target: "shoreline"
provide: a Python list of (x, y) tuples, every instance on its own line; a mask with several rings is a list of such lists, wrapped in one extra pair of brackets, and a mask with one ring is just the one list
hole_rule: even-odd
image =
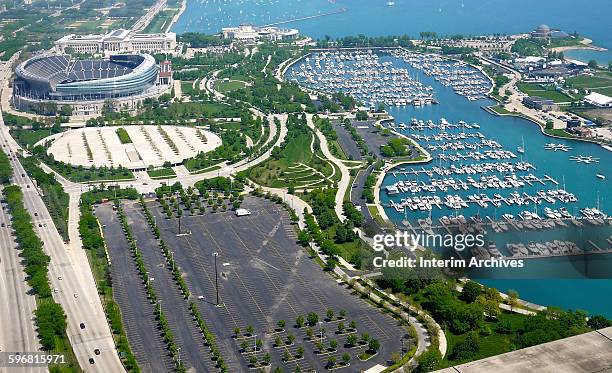
[(172, 19), (166, 28), (166, 32), (170, 32), (171, 28), (176, 24), (186, 9), (187, 7), (187, 0), (183, 0), (180, 7), (178, 12), (174, 15)]
[(604, 52), (609, 50), (603, 47), (597, 46), (592, 44), (592, 39), (585, 38), (577, 45), (567, 46), (563, 46), (551, 48), (549, 50), (556, 53), (568, 51), (573, 50), (588, 50)]

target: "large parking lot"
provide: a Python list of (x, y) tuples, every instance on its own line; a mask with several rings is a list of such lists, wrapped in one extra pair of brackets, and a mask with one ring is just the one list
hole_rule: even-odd
[[(162, 238), (168, 243), (206, 322), (215, 335), (223, 353), (233, 371), (246, 371), (260, 365), (267, 353), (271, 355), (272, 367), (280, 366), (285, 372), (293, 372), (298, 364), (302, 371), (324, 371), (331, 355), (340, 363), (347, 352), (350, 356), (350, 367), (340, 369), (347, 371), (360, 371), (389, 360), (392, 353), (400, 351), (400, 341), (405, 331), (394, 319), (369, 305), (327, 275), (296, 242), (296, 236), (287, 213), (278, 206), (261, 199), (247, 197), (242, 206), (251, 211), (252, 215), (239, 217), (228, 211), (191, 216), (187, 212), (181, 219), (181, 232), (192, 232), (188, 235), (178, 235), (178, 222), (176, 218), (168, 220), (157, 202), (150, 202), (149, 206), (162, 232)], [(349, 335), (354, 334), (360, 339), (363, 332), (380, 342), (379, 353), (366, 362), (360, 361), (357, 356), (368, 349), (366, 344), (346, 344)], [(310, 312), (317, 313), (319, 321), (312, 326), (314, 337), (310, 339), (307, 325), (299, 329), (295, 322), (300, 315), (306, 319)], [(214, 252), (218, 253), (217, 261), (221, 307), (216, 306)], [(139, 230), (139, 224), (146, 224), (143, 218), (133, 219), (133, 230)], [(332, 319), (326, 321), (326, 311), (335, 310)], [(325, 346), (320, 353), (316, 343), (322, 341)], [(356, 331), (348, 328), (352, 320), (356, 323)], [(283, 328), (277, 327), (279, 319), (286, 321)], [(336, 349), (328, 346), (333, 339), (337, 342)], [(345, 315), (343, 319), (339, 319), (341, 309)], [(254, 349), (258, 339), (261, 347)], [(235, 335), (235, 328), (240, 328), (240, 333)], [(253, 364), (253, 356), (257, 356), (257, 362)], [(321, 335), (321, 327), (326, 331)], [(127, 210), (128, 215), (135, 213)]]

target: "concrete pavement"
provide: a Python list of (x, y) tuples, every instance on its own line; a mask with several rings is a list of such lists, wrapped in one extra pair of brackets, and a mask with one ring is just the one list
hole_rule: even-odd
[[(0, 227), (0, 300), (0, 316), (0, 351), (7, 352), (19, 352), (23, 353), (39, 351), (41, 347), (37, 336), (34, 318), (34, 311), (37, 307), (34, 295), (27, 294), (31, 289), (26, 282), (26, 275), (19, 256), (19, 251), (11, 233), (10, 217), (4, 209), (0, 209), (0, 222), (4, 223), (6, 227)], [(11, 368), (11, 371), (28, 372), (47, 372), (47, 367), (32, 367), (20, 369)], [(3, 189), (0, 185), (0, 195)]]

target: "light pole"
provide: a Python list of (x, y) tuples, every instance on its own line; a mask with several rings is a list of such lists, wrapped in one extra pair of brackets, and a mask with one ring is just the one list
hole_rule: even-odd
[(253, 335), (254, 339), (254, 351), (257, 352), (257, 335), (255, 334)]
[(178, 347), (177, 346), (177, 351), (178, 363), (179, 368), (181, 364), (181, 362), (180, 349), (182, 348)]
[(214, 252), (213, 254), (214, 260), (215, 273), (215, 277), (216, 297), (216, 306), (219, 306), (219, 296), (218, 279), (217, 260), (217, 258), (219, 254), (218, 252)]
[(323, 343), (323, 336), (322, 325), (322, 321), (319, 321), (320, 333), (320, 342)]
[(149, 271), (146, 272), (147, 278), (147, 286), (151, 285), (150, 284), (150, 280)]
[(169, 252), (171, 253), (172, 269), (174, 272), (175, 268), (174, 255), (174, 252), (173, 251)]

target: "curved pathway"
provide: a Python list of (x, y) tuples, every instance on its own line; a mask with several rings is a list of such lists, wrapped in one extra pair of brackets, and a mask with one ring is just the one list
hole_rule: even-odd
[(323, 134), (315, 127), (312, 114), (306, 114), (307, 124), (314, 132), (320, 141), (320, 147), (325, 157), (341, 170), (341, 178), (337, 186), (337, 190), (335, 200), (335, 210), (336, 214), (343, 223), (346, 219), (343, 213), (343, 206), (345, 193), (349, 186), (350, 180), (350, 170), (342, 161), (337, 158), (330, 152), (327, 140)]

